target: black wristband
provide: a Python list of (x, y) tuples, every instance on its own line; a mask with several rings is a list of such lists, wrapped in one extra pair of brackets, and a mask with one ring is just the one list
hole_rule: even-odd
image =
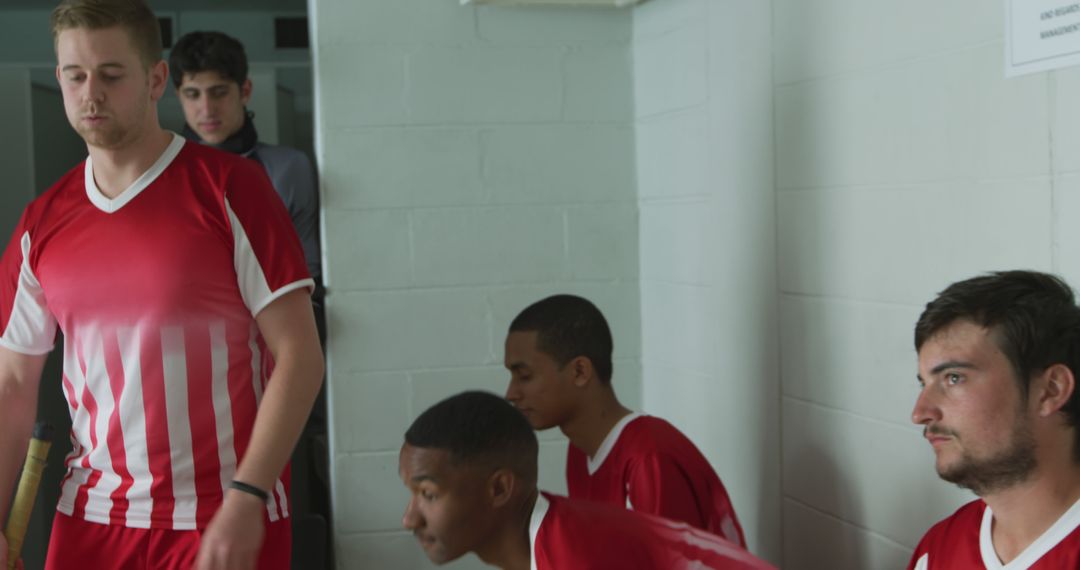
[(265, 491), (255, 486), (236, 480), (232, 480), (230, 484), (230, 488), (255, 496), (262, 500), (263, 502), (267, 502), (269, 498), (269, 494)]

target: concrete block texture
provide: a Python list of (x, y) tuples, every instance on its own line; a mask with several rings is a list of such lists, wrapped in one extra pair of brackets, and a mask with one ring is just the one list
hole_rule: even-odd
[(1046, 76), (1038, 74), (1002, 81), (1001, 45), (989, 45), (950, 53), (925, 61), (918, 61), (828, 80), (778, 87), (776, 93), (777, 188), (781, 189), (849, 185), (876, 185), (1048, 175), (1049, 171), (1049, 144)]
[[(1048, 179), (1020, 179), (977, 183), (932, 184), (907, 187), (850, 188), (803, 191), (782, 191), (778, 193), (778, 244), (780, 289), (785, 292), (921, 305), (950, 283), (985, 271), (1018, 268), (1051, 269), (1051, 191)], [(962, 230), (956, 232), (958, 220), (956, 212), (965, 212)]]
[(633, 49), (635, 68), (634, 80), (635, 112), (639, 118), (686, 108), (704, 103), (708, 97), (708, 57), (706, 20), (691, 20), (669, 32), (652, 37), (636, 38)]
[(636, 165), (639, 195), (642, 200), (698, 197), (710, 194), (714, 188), (710, 168), (710, 162), (714, 156), (710, 144), (710, 116), (706, 107), (699, 106), (684, 111), (640, 120), (637, 125), (636, 149), (639, 159)]
[(324, 45), (319, 48), (314, 77), (319, 87), (317, 91), (320, 116), (327, 121), (326, 126), (336, 128), (378, 125), (398, 125), (406, 123), (409, 116), (406, 95), (406, 51), (400, 47), (382, 45), (360, 48), (348, 45)]
[(594, 122), (627, 122), (634, 116), (631, 49), (627, 43), (613, 45), (576, 47), (566, 52), (563, 61), (564, 83), (564, 119), (568, 121)]
[(1053, 270), (1064, 278), (1075, 289), (1080, 289), (1080, 224), (1075, 223), (1080, 212), (1080, 174), (1071, 174), (1056, 177), (1054, 183), (1053, 208)]
[(927, 5), (914, 2), (878, 3), (855, 0), (825, 0), (810, 2), (803, 0), (774, 0), (774, 72), (778, 85), (879, 67), (948, 52), (989, 42), (999, 42), (1004, 34), (1004, 10), (1000, 4), (966, 0), (934, 6), (934, 17), (927, 17)]
[[(644, 279), (689, 285), (715, 285), (724, 269), (717, 261), (717, 245), (720, 241), (712, 199), (705, 198), (674, 202), (646, 202), (641, 204), (641, 274)], [(734, 247), (735, 243), (725, 244)]]
[(369, 45), (392, 44), (413, 45), (430, 43), (451, 45), (472, 43), (476, 41), (475, 15), (473, 8), (460, 6), (457, 2), (434, 2), (427, 0), (366, 1), (344, 0), (319, 0), (318, 21), (319, 42), (323, 44), (351, 44), (357, 51), (366, 49)]
[(638, 253), (639, 235), (638, 212), (634, 203), (620, 204), (586, 205), (569, 208), (566, 212), (566, 225), (567, 277), (572, 280), (592, 280), (632, 282), (638, 278)]
[(1052, 119), (1049, 124), (1050, 137), (1053, 141), (1053, 153), (1052, 158), (1054, 174), (1074, 174), (1080, 172), (1080, 133), (1068, 127), (1080, 120), (1080, 111), (1073, 103), (1080, 94), (1080, 68), (1073, 67), (1050, 72), (1046, 75), (1051, 87), (1050, 111)]
[(418, 124), (443, 124), (557, 121), (562, 116), (562, 60), (565, 47), (517, 47), (505, 46), (495, 49), (485, 46), (446, 47), (421, 46), (411, 52), (409, 58), (409, 87), (406, 99), (412, 121)]
[(402, 210), (375, 210), (359, 211), (338, 210), (325, 212), (325, 240), (324, 253), (327, 266), (325, 284), (332, 289), (341, 291), (371, 289), (406, 288), (413, 283), (412, 236), (409, 212)]
[(411, 398), (410, 421), (432, 406), (446, 398), (470, 390), (482, 390), (500, 395), (504, 395), (509, 376), (503, 366), (500, 358), (499, 363), (481, 367), (473, 367), (427, 370), (410, 373), (413, 388)]
[(816, 570), (824, 568), (864, 568), (869, 569), (906, 568), (914, 547), (898, 543), (886, 537), (790, 499), (785, 499), (783, 509), (784, 533), (784, 556), (781, 566), (786, 570)]
[(565, 271), (565, 217), (562, 208), (529, 206), (523, 207), (473, 208), (420, 210), (413, 213), (413, 223), (416, 283), (421, 286), (477, 285), (493, 283), (540, 282), (560, 279)]
[(326, 210), (455, 206), (485, 203), (485, 194), (481, 178), (480, 132), (473, 128), (415, 128), (385, 127), (387, 128), (331, 129), (325, 133), (327, 143), (324, 151), (326, 165), (322, 173), (324, 206)]
[(627, 45), (631, 38), (632, 11), (582, 7), (569, 10), (552, 9), (548, 6), (514, 6), (476, 6), (476, 18), (478, 26), (478, 35), (483, 41), (502, 46), (540, 46), (563, 45), (570, 46)]
[(632, 202), (634, 197), (634, 137), (630, 125), (522, 125), (485, 129), (481, 135), (484, 182), (493, 203), (576, 203), (606, 201)]
[(913, 328), (922, 308), (917, 305), (886, 304), (794, 295), (782, 295), (780, 309), (781, 374), (783, 394), (792, 398), (846, 411), (904, 427), (910, 427), (910, 417), (919, 389), (916, 381), (917, 355), (913, 346)]
[(346, 455), (335, 454), (333, 502), (335, 510), (335, 532), (339, 535), (363, 532), (380, 532), (401, 530), (402, 517), (410, 495), (399, 477), (399, 463), (398, 450), (394, 451), (374, 454)]
[(410, 290), (331, 294), (327, 299), (329, 330), (328, 350), (337, 372), (371, 372), (475, 365), (489, 359), (490, 347), (486, 299), (483, 291), (463, 290)]
[(397, 452), (402, 444), (403, 436), (411, 421), (409, 414), (410, 394), (409, 375), (399, 372), (371, 373), (341, 373), (335, 373), (332, 398), (328, 398), (334, 432), (336, 452), (350, 454), (379, 451), (388, 452)]
[(705, 20), (707, 16), (709, 0), (668, 0), (662, 3), (656, 2), (645, 2), (634, 9), (633, 34), (635, 42), (657, 37), (679, 29), (693, 22)]
[[(713, 288), (694, 284), (681, 284), (661, 282), (643, 281), (641, 285), (641, 297), (642, 341), (647, 350), (644, 361), (648, 363), (653, 362), (676, 366), (683, 370), (707, 374), (713, 369), (716, 350), (719, 345), (720, 329), (725, 321), (721, 313), (721, 301)], [(650, 379), (646, 373), (647, 384)]]
[(929, 527), (972, 499), (972, 495), (938, 479), (935, 471), (932, 447), (921, 437), (921, 429), (913, 425), (907, 428), (791, 399), (786, 397), (783, 402), (783, 492), (786, 497), (860, 527), (870, 529), (894, 542), (913, 548)]

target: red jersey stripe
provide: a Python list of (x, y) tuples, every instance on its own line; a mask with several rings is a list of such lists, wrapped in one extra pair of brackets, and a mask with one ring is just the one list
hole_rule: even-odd
[[(172, 528), (174, 506), (172, 468), (168, 415), (166, 405), (161, 339), (160, 334), (155, 330), (140, 329), (139, 334), (140, 361), (143, 381), (143, 407), (146, 450), (151, 481), (149, 493), (153, 500), (150, 521), (151, 528)], [(158, 430), (152, 427), (159, 426)]]
[[(193, 454), (196, 492), (199, 498), (196, 511), (196, 519), (200, 521), (209, 520), (220, 503), (223, 493), (220, 481), (221, 466), (218, 451), (218, 438), (212, 387), (204, 383), (188, 382), (188, 415), (190, 419), (191, 439), (203, 443)], [(211, 349), (209, 332), (203, 327), (193, 325), (184, 327), (184, 338), (188, 378), (212, 378)]]
[(128, 505), (127, 492), (134, 482), (127, 465), (123, 427), (121, 423), (122, 399), (125, 392), (125, 377), (115, 330), (109, 330), (102, 333), (102, 345), (107, 381), (113, 397), (112, 413), (109, 415), (107, 436), (110, 461), (114, 472), (119, 478), (119, 484), (110, 495), (112, 507), (109, 513), (109, 523), (123, 525), (126, 521)]

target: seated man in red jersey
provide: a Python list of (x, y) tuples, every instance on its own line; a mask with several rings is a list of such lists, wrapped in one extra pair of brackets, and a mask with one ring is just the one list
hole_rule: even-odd
[(766, 569), (771, 567), (729, 541), (687, 525), (602, 504), (569, 500), (537, 490), (538, 441), (530, 425), (520, 413), (498, 396), (483, 392), (465, 392), (442, 401), (422, 413), (408, 429), (399, 457), (399, 475), (412, 494), (403, 516), (404, 527), (413, 531), (429, 559), (441, 565), (472, 551), (488, 565), (515, 570), (619, 569), (623, 570)]
[(505, 367), (512, 373), (506, 396), (538, 431), (558, 426), (570, 440), (566, 468), (569, 497), (606, 503), (683, 522), (718, 535), (745, 547), (743, 534), (727, 492), (709, 462), (686, 436), (662, 419), (630, 411), (619, 403), (611, 384), (613, 340), (604, 315), (587, 299), (571, 295), (556, 295), (537, 302), (523, 310), (511, 323), (505, 345)]
[(1080, 313), (1071, 288), (1056, 276), (1026, 271), (1010, 271), (976, 277), (950, 285), (926, 306), (914, 330), (921, 390), (912, 413), (913, 422), (924, 425), (924, 435), (935, 451), (938, 476), (980, 496), (931, 528), (916, 548), (908, 570), (983, 569), (1080, 569), (1080, 402), (1076, 392), (1076, 371), (1080, 369)]

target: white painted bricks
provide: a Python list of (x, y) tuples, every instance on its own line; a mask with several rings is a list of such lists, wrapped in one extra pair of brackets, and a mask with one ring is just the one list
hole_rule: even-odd
[[(469, 388), (503, 393), (509, 376), (502, 367), (503, 342), (510, 320), (529, 303), (558, 292), (578, 292), (595, 301), (610, 319), (615, 335), (619, 390), (632, 403), (640, 403), (640, 336), (630, 12), (568, 9), (528, 10), (463, 7), (452, 1), (410, 0), (315, 0), (319, 133), (330, 338), (329, 345), (336, 540), (340, 567), (430, 568), (410, 535), (398, 532), (407, 494), (397, 476), (397, 453), (405, 429), (419, 413), (442, 398)], [(556, 429), (541, 434), (541, 486), (562, 493), (566, 441)], [(470, 557), (447, 568), (479, 568), (479, 561)]]

